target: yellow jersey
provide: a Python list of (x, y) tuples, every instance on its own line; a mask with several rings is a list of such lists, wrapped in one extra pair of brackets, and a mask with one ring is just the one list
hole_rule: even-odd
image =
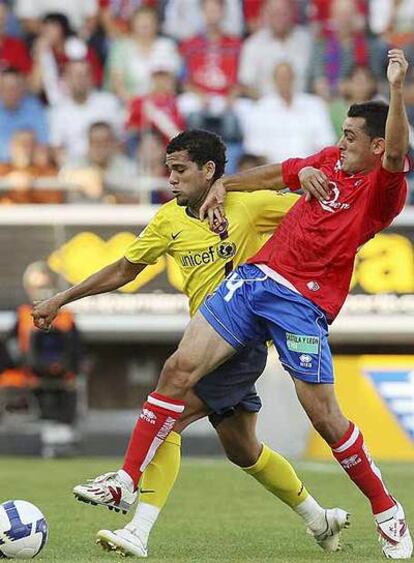
[(185, 207), (178, 206), (175, 199), (163, 205), (151, 221), (127, 249), (124, 257), (132, 263), (153, 264), (164, 254), (170, 255), (178, 266), (183, 277), (183, 291), (189, 297), (190, 314), (193, 315), (207, 296), (212, 293), (229, 272), (229, 267), (234, 268), (243, 263), (260, 249), (289, 210), (298, 201), (298, 196), (291, 194), (283, 194), (266, 190), (249, 193), (232, 192), (227, 195), (225, 203), (225, 212), (228, 223), (226, 238), (210, 231), (207, 220), (202, 222), (188, 214)]

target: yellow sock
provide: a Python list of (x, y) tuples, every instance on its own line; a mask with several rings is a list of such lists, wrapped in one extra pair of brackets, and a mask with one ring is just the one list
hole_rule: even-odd
[(268, 490), (293, 509), (310, 495), (296, 474), (296, 472), (287, 460), (264, 444), (263, 449), (256, 463), (252, 466), (242, 469), (254, 478)]
[(140, 487), (142, 491), (139, 497), (139, 503), (143, 503), (150, 504), (162, 509), (176, 480), (180, 468), (181, 452), (181, 436), (175, 432), (171, 432), (164, 442), (158, 449), (155, 456), (145, 471), (141, 480)]

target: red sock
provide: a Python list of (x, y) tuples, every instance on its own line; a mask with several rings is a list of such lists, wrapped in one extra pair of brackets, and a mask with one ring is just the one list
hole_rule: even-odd
[(169, 434), (175, 423), (180, 417), (186, 404), (182, 401), (173, 399), (153, 391), (148, 397), (147, 401), (143, 406), (140, 416), (137, 421), (129, 442), (122, 469), (128, 473), (133, 480), (136, 488), (142, 474), (153, 458), (158, 448)]
[(363, 437), (357, 426), (350, 422), (350, 426), (344, 436), (336, 443), (330, 446), (334, 456), (339, 463), (362, 492), (370, 501), (372, 509), (374, 515), (381, 513), (396, 505), (394, 501), (388, 492), (382, 480), (381, 472), (372, 460), (368, 451), (364, 443)]

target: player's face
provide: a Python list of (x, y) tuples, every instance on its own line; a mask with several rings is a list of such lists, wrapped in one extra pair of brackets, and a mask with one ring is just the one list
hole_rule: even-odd
[(214, 163), (210, 161), (200, 168), (190, 158), (187, 151), (179, 151), (166, 155), (166, 165), (169, 170), (169, 181), (172, 192), (177, 201), (177, 204), (181, 206), (194, 206), (202, 201), (210, 186), (215, 170)]
[(375, 167), (383, 152), (383, 140), (370, 138), (365, 129), (365, 118), (356, 117), (347, 117), (344, 122), (343, 127), (343, 133), (338, 143), (340, 149), (342, 170), (346, 173), (351, 174), (368, 171)]

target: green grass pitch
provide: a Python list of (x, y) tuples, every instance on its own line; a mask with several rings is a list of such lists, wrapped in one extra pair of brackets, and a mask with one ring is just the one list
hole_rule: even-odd
[[(352, 513), (351, 528), (343, 534), (343, 552), (331, 555), (324, 554), (311, 538), (306, 535), (302, 523), (295, 514), (264, 490), (252, 479), (224, 460), (201, 460), (184, 459), (181, 473), (170, 499), (153, 532), (150, 545), (149, 561), (154, 562), (258, 562), (289, 562), (325, 561), (342, 563), (381, 561), (381, 555), (368, 505), (342, 471), (333, 464), (295, 463), (296, 468), (311, 492), (326, 506), (341, 506)], [(119, 467), (120, 460), (104, 459), (45, 460), (26, 458), (0, 458), (0, 479), (1, 501), (12, 499), (26, 499), (38, 505), (47, 518), (50, 534), (48, 544), (36, 561), (43, 562), (92, 562), (121, 561), (117, 555), (103, 552), (95, 543), (95, 534), (98, 529), (122, 527), (129, 517), (113, 513), (102, 507), (95, 507), (74, 501), (70, 488), (85, 479)], [(380, 465), (389, 488), (404, 504), (409, 521), (414, 525), (413, 464), (384, 464)]]

